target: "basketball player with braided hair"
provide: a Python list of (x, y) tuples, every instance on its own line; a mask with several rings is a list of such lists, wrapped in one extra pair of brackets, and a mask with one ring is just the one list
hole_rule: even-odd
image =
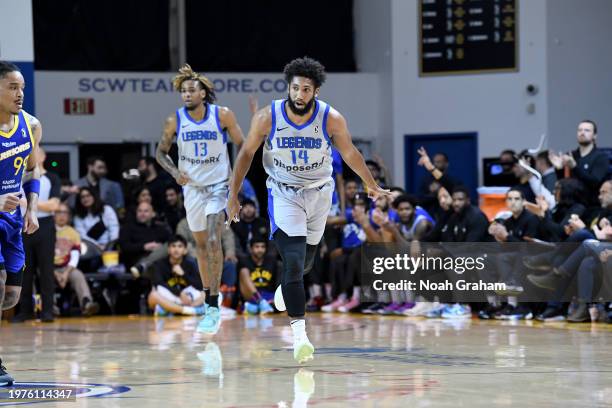
[[(231, 171), (227, 147), (228, 139), (238, 147), (242, 144), (244, 137), (234, 114), (230, 109), (214, 104), (216, 97), (213, 84), (208, 78), (194, 71), (189, 65), (185, 63), (173, 80), (174, 88), (180, 92), (184, 106), (178, 109), (166, 119), (161, 140), (157, 148), (156, 157), (159, 164), (174, 177), (178, 184), (182, 186), (188, 225), (195, 239), (198, 265), (206, 297), (206, 313), (196, 329), (201, 333), (215, 334), (220, 328), (220, 312), (219, 291), (223, 262), (223, 258), (220, 240), (222, 227), (224, 223), (228, 189), (228, 183)], [(178, 168), (168, 154), (176, 137), (178, 148)]]
[(286, 306), (294, 338), (294, 359), (300, 363), (313, 359), (314, 347), (307, 338), (305, 326), (305, 295), (303, 277), (312, 267), (317, 247), (322, 238), (331, 205), (333, 188), (331, 145), (339, 151), (343, 159), (363, 180), (369, 195), (374, 198), (391, 193), (376, 184), (361, 154), (353, 144), (345, 119), (339, 112), (317, 97), (325, 78), (324, 65), (313, 59), (306, 57), (293, 60), (285, 66), (284, 72), (289, 91), (286, 99), (276, 101), (255, 113), (247, 139), (236, 160), (228, 201), (228, 211), (229, 222), (237, 221), (239, 210), (238, 193), (256, 151), (264, 143), (263, 166), (268, 176), (268, 211), (270, 218), (272, 235), (283, 261), (281, 284), (275, 296), (275, 305), (280, 311)]

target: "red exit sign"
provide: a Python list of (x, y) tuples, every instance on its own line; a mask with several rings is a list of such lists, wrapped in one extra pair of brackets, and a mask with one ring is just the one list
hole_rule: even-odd
[(64, 98), (64, 113), (67, 115), (94, 115), (94, 102), (93, 98)]

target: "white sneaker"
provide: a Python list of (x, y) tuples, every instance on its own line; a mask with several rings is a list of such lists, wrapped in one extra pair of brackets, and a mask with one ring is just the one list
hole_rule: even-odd
[(403, 311), (402, 312), (403, 315), (411, 317), (415, 317), (419, 316), (423, 313), (430, 310), (431, 306), (431, 302), (416, 302), (415, 306), (413, 308), (407, 309)]
[(314, 350), (314, 346), (310, 342), (307, 336), (305, 334), (294, 340), (294, 358), (298, 363), (302, 364), (313, 359)]
[(283, 296), (282, 291), (281, 285), (279, 285), (276, 290), (274, 296), (274, 305), (278, 311), (285, 311), (286, 307)]

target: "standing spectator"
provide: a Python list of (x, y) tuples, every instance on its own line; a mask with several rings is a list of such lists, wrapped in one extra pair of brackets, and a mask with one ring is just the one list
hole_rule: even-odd
[[(137, 208), (135, 220), (130, 221), (122, 227), (119, 239), (119, 243), (121, 250), (121, 255), (123, 263), (129, 268), (133, 275), (140, 276), (148, 266), (157, 260), (163, 258), (165, 252), (163, 245), (169, 238), (171, 233), (167, 224), (155, 220), (155, 213), (151, 204), (142, 201)], [(135, 267), (137, 271), (131, 271)]]
[(156, 316), (165, 316), (170, 313), (188, 315), (201, 315), (205, 313), (204, 294), (200, 277), (195, 263), (186, 259), (187, 251), (187, 243), (184, 237), (177, 235), (173, 235), (168, 239), (167, 256), (153, 263), (152, 281), (153, 287), (148, 296), (148, 304), (155, 312)]
[(175, 232), (178, 224), (180, 220), (186, 217), (186, 214), (180, 190), (174, 186), (168, 186), (166, 189), (166, 204), (163, 210), (162, 214), (162, 218), (167, 222), (170, 227), (172, 232)]
[(138, 168), (143, 184), (149, 191), (152, 197), (152, 204), (155, 209), (160, 209), (164, 208), (166, 187), (172, 183), (168, 178), (164, 177), (158, 173), (155, 159), (147, 156), (140, 159), (138, 163)]
[(60, 204), (58, 209), (55, 214), (56, 240), (54, 262), (54, 273), (57, 284), (63, 290), (69, 282), (72, 289), (76, 292), (79, 304), (83, 315), (88, 316), (95, 314), (99, 311), (99, 305), (94, 301), (88, 284), (82, 271), (77, 268), (80, 256), (80, 247), (81, 241), (79, 233), (69, 225), (71, 213), (69, 207), (65, 204)]
[(239, 256), (247, 254), (249, 249), (248, 244), (254, 236), (262, 236), (267, 238), (269, 234), (269, 222), (261, 217), (257, 217), (255, 204), (252, 200), (246, 199), (241, 202), (242, 207), (240, 211), (240, 221), (236, 223), (232, 223), (231, 227), (238, 239), (238, 244), (241, 252)]
[(433, 157), (433, 163), (430, 159), (425, 149), (422, 146), (418, 151), (420, 157), (418, 163), (419, 165), (424, 167), (429, 173), (422, 178), (418, 193), (422, 196), (429, 196), (436, 193), (440, 186), (445, 186), (447, 190), (452, 191), (453, 187), (457, 184), (453, 178), (448, 174), (449, 163), (448, 156), (444, 153), (436, 153)]
[(111, 206), (118, 214), (122, 214), (125, 208), (123, 192), (119, 183), (106, 178), (107, 170), (107, 165), (103, 158), (99, 156), (92, 156), (87, 159), (87, 174), (74, 184), (79, 187), (88, 187), (95, 191), (102, 201)]
[(115, 243), (119, 237), (119, 224), (116, 213), (110, 206), (105, 204), (91, 188), (84, 187), (80, 190), (75, 210), (74, 224), (75, 228), (79, 233), (82, 239), (86, 239), (94, 243), (100, 251), (103, 251)]
[(535, 167), (538, 172), (542, 175), (542, 183), (547, 190), (553, 192), (555, 185), (557, 181), (557, 177), (555, 169), (550, 160), (548, 151), (541, 151), (536, 157)]
[(274, 311), (270, 304), (274, 299), (274, 292), (279, 283), (279, 275), (277, 269), (277, 262), (274, 256), (266, 256), (267, 248), (267, 238), (260, 236), (255, 236), (250, 242), (250, 254), (241, 258), (238, 264), (240, 293), (245, 301), (244, 308), (245, 312), (249, 314), (266, 314)]
[[(529, 154), (527, 150), (523, 150), (519, 155), (518, 159), (513, 166), (513, 172), (519, 180), (519, 183), (512, 187), (521, 191), (526, 201), (530, 203), (536, 203), (536, 197), (542, 196), (546, 200), (548, 207), (552, 209), (556, 207), (556, 201), (551, 191), (550, 191), (543, 185), (542, 180), (539, 179), (532, 174), (533, 169), (535, 165), (535, 159)], [(531, 167), (531, 171), (527, 170)]]
[(555, 154), (551, 152), (550, 157), (551, 161), (558, 170), (565, 166), (571, 170), (571, 176), (576, 178), (584, 184), (587, 191), (587, 206), (597, 206), (597, 193), (599, 188), (605, 179), (608, 172), (609, 162), (607, 155), (596, 147), (596, 143), (598, 131), (596, 123), (590, 120), (583, 120), (578, 125), (577, 134), (578, 148), (569, 154)]
[(39, 291), (42, 303), (41, 321), (50, 322), (54, 321), (53, 312), (54, 289), (53, 258), (56, 232), (52, 213), (58, 209), (61, 186), (61, 182), (58, 176), (54, 173), (47, 172), (44, 166), (46, 155), (43, 149), (39, 147), (37, 158), (39, 160), (37, 164), (41, 173), (37, 215), (40, 228), (34, 234), (24, 234), (23, 241), (26, 260), (24, 272), (22, 289), (19, 306), (19, 313), (14, 317), (13, 322), (21, 322), (34, 318), (34, 308), (32, 298), (34, 276), (38, 270)]

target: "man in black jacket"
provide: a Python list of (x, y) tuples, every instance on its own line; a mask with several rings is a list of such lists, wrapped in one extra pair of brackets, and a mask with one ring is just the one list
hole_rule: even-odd
[(142, 202), (137, 206), (136, 219), (127, 223), (120, 231), (119, 244), (123, 263), (129, 268), (134, 265), (143, 258), (155, 252), (161, 252), (161, 256), (157, 259), (165, 257), (165, 251), (163, 247), (163, 243), (167, 242), (171, 234), (170, 230), (167, 224), (154, 221), (155, 213), (151, 204), (146, 202)]
[(607, 155), (596, 147), (597, 133), (597, 127), (596, 123), (590, 120), (583, 120), (578, 125), (577, 134), (578, 148), (569, 154), (559, 155), (551, 154), (550, 157), (556, 169), (560, 169), (565, 166), (571, 168), (571, 175), (581, 181), (585, 185), (587, 192), (587, 204), (591, 206), (597, 206), (597, 193), (599, 188), (605, 179), (608, 172), (609, 162)]

